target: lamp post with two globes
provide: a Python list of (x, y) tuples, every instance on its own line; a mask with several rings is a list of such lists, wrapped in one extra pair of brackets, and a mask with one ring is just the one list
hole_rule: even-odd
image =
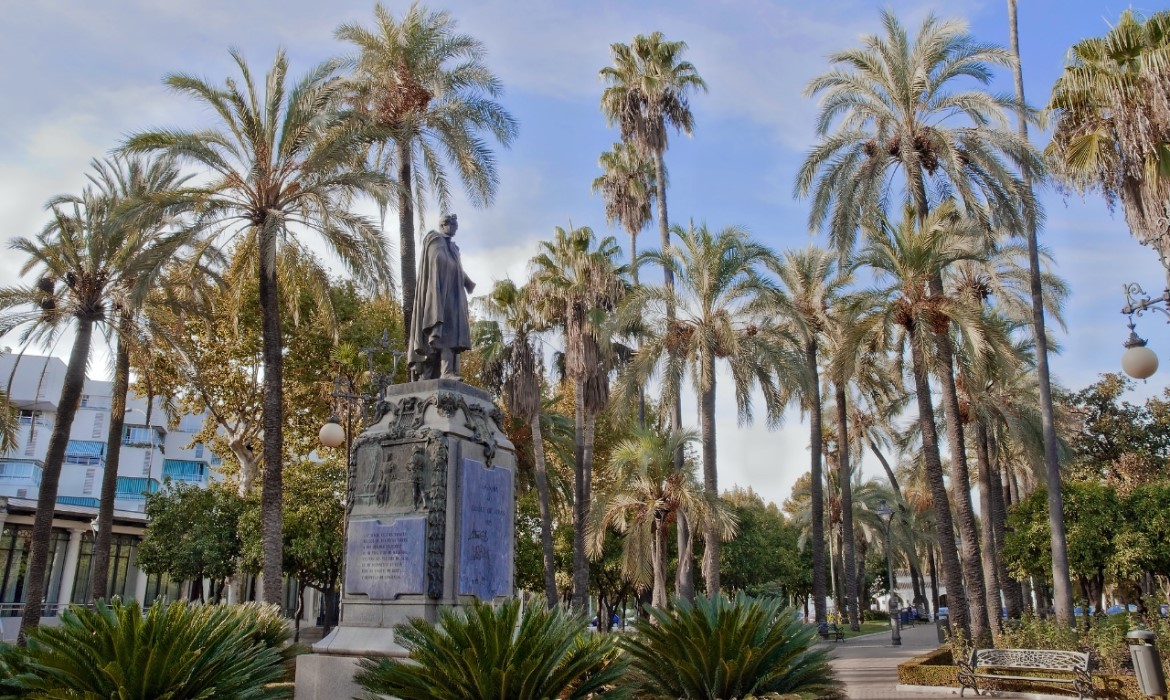
[(895, 511), (889, 507), (886, 501), (882, 500), (877, 513), (885, 525), (887, 569), (887, 583), (889, 594), (887, 607), (889, 612), (891, 629), (891, 644), (895, 646), (901, 646), (900, 624), (899, 613), (896, 602), (898, 598), (895, 591), (893, 575), (891, 525)]

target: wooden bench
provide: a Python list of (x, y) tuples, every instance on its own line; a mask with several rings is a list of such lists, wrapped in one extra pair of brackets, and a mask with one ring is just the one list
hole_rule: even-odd
[[(962, 687), (960, 697), (968, 687), (980, 694), (987, 690), (986, 685), (981, 692), (980, 681), (1010, 681), (1044, 685), (1069, 685), (1081, 700), (1095, 697), (1090, 670), (1091, 658), (1089, 653), (1055, 650), (1009, 649), (974, 649), (967, 661), (959, 660), (958, 679)], [(1023, 672), (1067, 674), (1067, 677), (1043, 677), (1032, 675), (1019, 675)]]
[(836, 624), (821, 623), (818, 630), (821, 637), (827, 640), (831, 639), (836, 642), (845, 641), (845, 634), (843, 629)]

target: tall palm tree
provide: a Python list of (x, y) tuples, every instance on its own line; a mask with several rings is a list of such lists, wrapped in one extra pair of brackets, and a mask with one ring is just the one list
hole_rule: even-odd
[[(668, 41), (660, 31), (648, 35), (636, 35), (630, 44), (611, 44), (612, 65), (601, 69), (600, 76), (606, 86), (601, 98), (601, 108), (608, 123), (619, 127), (622, 140), (653, 160), (654, 180), (661, 250), (666, 252), (670, 245), (670, 228), (666, 195), (667, 178), (664, 157), (668, 144), (668, 128), (691, 136), (695, 119), (688, 104), (691, 92), (707, 90), (707, 85), (690, 62), (681, 59), (687, 47), (682, 41)], [(683, 517), (678, 526), (679, 564), (676, 581), (677, 595), (689, 600), (695, 596), (691, 566), (689, 526)], [(676, 430), (682, 430), (681, 404), (677, 398), (671, 406), (671, 427)], [(663, 267), (664, 281), (668, 292), (674, 288), (673, 271)], [(681, 387), (675, 383), (667, 388), (668, 393), (678, 397)], [(675, 458), (676, 468), (681, 470), (684, 464), (681, 451)], [(673, 320), (673, 309), (667, 308), (668, 316)]]
[[(112, 396), (105, 460), (100, 492), (97, 535), (93, 554), (91, 599), (106, 599), (107, 591), (110, 547), (112, 542), (113, 514), (129, 384), (131, 346), (136, 342), (142, 307), (152, 296), (148, 294), (137, 300), (133, 292), (134, 280), (124, 280), (124, 287), (111, 289), (111, 318), (108, 324), (115, 344)], [(138, 245), (146, 246), (162, 236), (170, 221), (155, 209), (145, 209), (133, 217), (128, 209), (138, 200), (179, 187), (186, 181), (171, 158), (147, 158), (115, 156), (104, 161), (94, 161), (89, 179), (97, 191), (114, 208), (122, 207), (126, 212), (115, 220), (114, 225), (132, 228)], [(173, 272), (181, 269), (174, 260), (167, 267)], [(161, 284), (173, 284), (175, 280), (164, 282), (165, 275), (158, 278)]]
[[(762, 390), (769, 425), (779, 422), (783, 409), (776, 375), (787, 376), (795, 362), (784, 347), (772, 342), (767, 322), (751, 306), (759, 289), (766, 285), (760, 274), (774, 259), (769, 249), (751, 240), (745, 230), (731, 226), (716, 232), (693, 226), (686, 228), (675, 226), (672, 231), (678, 243), (663, 250), (646, 252), (640, 261), (658, 264), (671, 271), (676, 283), (673, 287), (644, 286), (635, 291), (619, 315), (624, 319), (640, 319), (647, 329), (646, 338), (626, 375), (627, 384), (642, 385), (663, 365), (666, 405), (678, 400), (671, 387), (680, 386), (682, 377), (689, 373), (699, 400), (704, 490), (711, 509), (719, 499), (716, 453), (716, 427), (717, 363), (722, 359), (730, 368), (740, 421), (752, 420), (752, 392), (758, 387)], [(709, 521), (704, 531), (703, 573), (708, 596), (719, 593), (719, 555), (722, 538), (714, 521)]]
[(609, 400), (610, 349), (596, 320), (615, 309), (628, 288), (622, 276), (626, 270), (616, 262), (620, 249), (614, 237), (605, 237), (599, 241), (587, 226), (569, 230), (556, 227), (553, 239), (539, 243), (539, 252), (530, 262), (531, 275), (529, 284), (540, 322), (561, 327), (564, 332), (564, 355), (566, 374), (573, 382), (576, 419), (574, 494), (574, 544), (572, 604), (575, 610), (585, 610), (589, 594), (589, 566), (585, 551), (586, 533), (591, 503), (593, 444), (596, 417)]
[(18, 425), (17, 416), (12, 409), (6, 392), (0, 389), (0, 455), (16, 447)]
[(40, 623), (51, 531), (60, 475), (72, 424), (79, 406), (94, 329), (109, 322), (117, 300), (140, 301), (167, 260), (177, 251), (180, 239), (173, 236), (154, 241), (135, 228), (118, 224), (114, 203), (90, 185), (80, 197), (60, 196), (49, 202), (51, 220), (35, 238), (15, 238), (10, 243), (10, 248), (27, 256), (20, 274), (35, 272), (38, 278), (33, 285), (0, 288), (0, 335), (20, 326), (26, 326), (20, 342), (39, 340), (50, 342), (68, 323), (76, 323), (76, 333), (58, 401), (54, 425), (44, 463), (33, 530), (28, 575), (30, 583), (21, 624), (21, 636)]
[(600, 493), (593, 511), (589, 549), (593, 557), (601, 554), (607, 530), (611, 528), (624, 535), (622, 546), (622, 572), (639, 591), (650, 585), (652, 592), (651, 605), (662, 608), (668, 604), (666, 589), (668, 550), (667, 537), (671, 525), (680, 513), (687, 513), (689, 522), (705, 529), (709, 522), (725, 541), (735, 535), (736, 527), (734, 515), (723, 501), (709, 502), (691, 467), (680, 472), (674, 469), (674, 453), (699, 439), (693, 430), (662, 434), (651, 429), (639, 428), (615, 446), (606, 469), (609, 485)]
[[(601, 193), (605, 201), (607, 223), (620, 225), (630, 237), (630, 248), (629, 259), (632, 263), (637, 260), (637, 237), (651, 219), (651, 208), (656, 196), (656, 179), (653, 161), (630, 144), (615, 141), (611, 150), (602, 153), (598, 161), (604, 173), (593, 180), (592, 189), (594, 193)], [(631, 276), (634, 287), (639, 285), (637, 266), (632, 266)]]
[[(960, 336), (979, 353), (987, 338), (981, 328), (982, 310), (959, 298), (931, 293), (931, 281), (939, 271), (964, 260), (978, 259), (984, 254), (978, 239), (970, 229), (980, 226), (975, 220), (957, 218), (954, 206), (947, 204), (932, 213), (921, 225), (914, 209), (907, 209), (902, 221), (895, 227), (883, 222), (880, 228), (868, 228), (866, 244), (854, 262), (854, 268), (867, 267), (882, 285), (858, 296), (858, 302), (871, 309), (851, 332), (856, 337), (883, 335), (898, 340), (911, 356), (923, 456), (938, 530), (944, 577), (953, 621), (964, 634), (982, 638), (986, 633), (986, 609), (980, 569), (970, 568), (965, 582), (954, 541), (944, 533), (954, 532), (949, 496), (945, 487), (929, 379), (929, 374), (945, 361), (938, 351), (938, 337), (954, 326), (961, 330)], [(956, 500), (963, 492), (969, 496), (969, 481), (953, 465)], [(981, 609), (984, 613), (983, 624), (977, 612)]]
[(1132, 235), (1140, 242), (1155, 248), (1165, 267), (1170, 265), (1170, 209), (1170, 100), (1164, 87), (1170, 75), (1170, 11), (1159, 11), (1142, 20), (1132, 9), (1126, 10), (1105, 36), (1085, 39), (1071, 47), (1065, 69), (1054, 85), (1047, 109), (1054, 115), (1052, 140), (1046, 149), (1056, 177), (1078, 191), (1100, 191), (1110, 203), (1119, 199)]
[(456, 31), (456, 23), (449, 13), (432, 11), (415, 1), (399, 20), (381, 2), (375, 5), (375, 23), (373, 29), (357, 24), (343, 24), (334, 32), (337, 38), (355, 45), (359, 52), (352, 86), (353, 105), (385, 133), (387, 139), (379, 141), (369, 154), (373, 170), (396, 175), (399, 228), (400, 277), (406, 328), (410, 328), (416, 285), (414, 211), (422, 216), (428, 192), (444, 212), (450, 208), (451, 194), (445, 160), (454, 165), (473, 204), (480, 207), (492, 203), (498, 184), (497, 166), (487, 136), (508, 148), (519, 131), (517, 122), (497, 100), (504, 90), (498, 78), (484, 65), (485, 48), (479, 40)]
[(475, 330), (476, 345), (489, 363), (499, 365), (501, 371), (494, 373), (502, 378), (502, 387), (508, 412), (529, 426), (532, 433), (535, 467), (535, 477), (541, 521), (541, 533), (547, 606), (556, 607), (559, 599), (556, 588), (551, 509), (544, 441), (541, 428), (541, 410), (543, 390), (543, 367), (542, 354), (537, 342), (537, 320), (534, 306), (527, 290), (506, 279), (497, 282), (490, 293), (476, 301), (489, 320), (477, 322)]
[(771, 266), (780, 282), (779, 287), (762, 291), (759, 302), (762, 308), (791, 328), (803, 359), (803, 381), (791, 383), (785, 391), (799, 395), (801, 410), (808, 413), (810, 426), (810, 472), (814, 611), (818, 623), (827, 620), (827, 567), (825, 555), (826, 538), (824, 528), (823, 423), (820, 378), (820, 353), (829, 320), (827, 314), (830, 305), (844, 287), (846, 277), (837, 274), (836, 256), (830, 251), (810, 246), (804, 249), (785, 252), (782, 262)]
[[(1034, 218), (1025, 222), (1029, 261), (1032, 321), (1036, 347), (1036, 364), (1044, 445), (1044, 458), (1051, 528), (1050, 535), (1056, 618), (1064, 624), (1072, 624), (1072, 595), (1062, 502), (1061, 479), (1048, 359), (1049, 352), (1044, 309), (1044, 288), (1041, 275), (1038, 241), (1038, 222)], [(1019, 105), (1025, 104), (1021, 57), (1019, 47), (1017, 0), (1008, 0), (1010, 45), (1015, 60), (1013, 68), (1016, 98)], [(1017, 114), (1017, 128), (1021, 139), (1028, 139), (1028, 119), (1021, 109)], [(1032, 173), (1024, 172), (1023, 183), (1030, 196), (1032, 190)]]
[[(891, 10), (883, 11), (884, 37), (868, 36), (863, 39), (864, 48), (835, 53), (829, 60), (843, 66), (813, 79), (805, 91), (810, 95), (823, 95), (817, 129), (823, 141), (807, 156), (798, 176), (796, 191), (799, 196), (814, 195), (809, 224), (815, 228), (827, 222), (830, 236), (842, 252), (851, 249), (859, 224), (876, 218), (891, 192), (890, 169), (900, 168), (904, 173), (902, 193), (905, 205), (913, 207), (922, 224), (934, 206), (949, 199), (989, 229), (992, 220), (1010, 232), (1022, 232), (1038, 214), (1036, 203), (1018, 173), (1041, 174), (1042, 165), (1036, 149), (1008, 127), (1007, 112), (1029, 110), (1008, 96), (995, 96), (980, 88), (951, 92), (954, 82), (964, 78), (987, 86), (994, 66), (1010, 67), (1014, 59), (1002, 48), (977, 42), (960, 21), (941, 21), (929, 14), (912, 40)], [(954, 375), (953, 348), (948, 334), (936, 334), (941, 360), (937, 371), (945, 412), (949, 447), (957, 481), (965, 484), (968, 471)], [(963, 543), (963, 563), (973, 584), (972, 611), (979, 631), (987, 619), (979, 575), (980, 547), (970, 493), (960, 492), (956, 500)], [(943, 294), (938, 272), (929, 280), (935, 296)]]
[(243, 55), (232, 52), (242, 83), (230, 78), (220, 87), (188, 74), (168, 74), (165, 84), (209, 107), (220, 122), (214, 127), (192, 132), (169, 130), (138, 133), (129, 137), (124, 150), (137, 153), (161, 152), (202, 167), (210, 176), (208, 183), (155, 198), (157, 205), (170, 209), (189, 209), (196, 214), (190, 230), (214, 239), (240, 237), (255, 246), (259, 286), (264, 373), (262, 525), (264, 602), (277, 602), (283, 598), (282, 547), (283, 369), (278, 251), (308, 232), (315, 232), (344, 265), (361, 280), (372, 280), (389, 275), (387, 245), (375, 223), (348, 210), (349, 203), (361, 194), (385, 199), (392, 185), (386, 177), (356, 165), (369, 140), (366, 132), (357, 126), (351, 114), (342, 110), (346, 91), (333, 63), (320, 64), (289, 89), (286, 83), (288, 64), (284, 53), (279, 51), (262, 85), (257, 85)]

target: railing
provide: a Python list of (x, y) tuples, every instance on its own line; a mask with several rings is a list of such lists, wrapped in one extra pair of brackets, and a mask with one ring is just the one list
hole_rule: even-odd
[[(18, 603), (0, 603), (0, 617), (22, 617), (26, 605), (23, 601)], [(58, 615), (60, 606), (57, 602), (52, 603), (44, 602), (42, 608), (41, 617), (54, 617)]]
[(202, 462), (177, 460), (166, 460), (164, 464), (163, 474), (164, 478), (169, 478), (178, 481), (197, 483), (201, 483), (206, 480), (207, 468)]
[(119, 476), (117, 479), (116, 498), (130, 500), (140, 500), (144, 499), (147, 493), (154, 493), (158, 491), (159, 487), (159, 482), (154, 479), (150, 479), (142, 477), (127, 477)]

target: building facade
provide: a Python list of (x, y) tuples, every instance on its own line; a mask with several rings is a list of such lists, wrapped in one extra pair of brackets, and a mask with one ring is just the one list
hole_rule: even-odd
[[(127, 401), (120, 457), (115, 466), (105, 459), (112, 398), (112, 382), (87, 379), (73, 424), (60, 479), (50, 549), (50, 572), (46, 587), (46, 616), (55, 616), (66, 604), (87, 602), (102, 477), (107, 469), (118, 470), (109, 588), (110, 596), (132, 597), (149, 606), (158, 597), (177, 598), (181, 593), (180, 584), (144, 574), (136, 565), (136, 549), (145, 528), (144, 499), (168, 479), (204, 486), (216, 477), (213, 469), (220, 460), (192, 437), (203, 426), (203, 415), (182, 415), (175, 429), (168, 429), (168, 416), (157, 402), (152, 406), (130, 394)], [(7, 351), (0, 355), (0, 379), (8, 388), (10, 406), (18, 415), (19, 427), (15, 446), (0, 456), (0, 620), (8, 638), (13, 638), (24, 603), (31, 532), (50, 436), (52, 432), (66, 368), (64, 361), (54, 357), (19, 355)]]

